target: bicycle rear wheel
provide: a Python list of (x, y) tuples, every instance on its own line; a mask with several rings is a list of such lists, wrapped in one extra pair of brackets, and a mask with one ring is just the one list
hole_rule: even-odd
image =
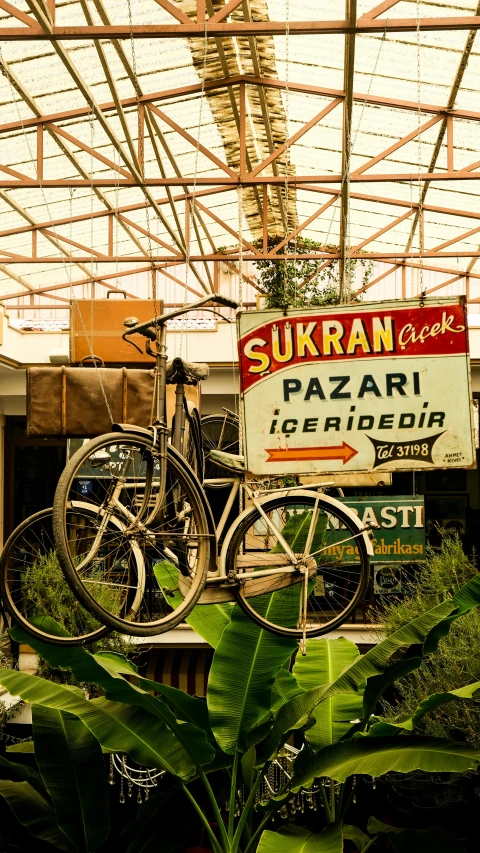
[[(212, 449), (221, 450), (235, 455), (239, 455), (239, 420), (228, 414), (214, 414), (201, 417), (201, 428), (203, 444), (205, 473), (204, 474), (206, 480), (224, 479), (229, 475), (225, 470), (211, 460), (209, 454)], [(208, 482), (208, 488), (226, 488), (228, 484)]]
[[(55, 645), (68, 646), (85, 645), (99, 640), (110, 632), (110, 628), (104, 625), (82, 607), (65, 580), (55, 549), (52, 526), (52, 508), (38, 512), (23, 521), (10, 535), (0, 556), (0, 597), (9, 617), (32, 636)], [(61, 636), (52, 633), (51, 618), (54, 618), (71, 636)], [(82, 504), (75, 509), (77, 519), (90, 515), (88, 505)], [(69, 512), (69, 524), (74, 522)]]
[[(116, 630), (135, 636), (150, 636), (167, 631), (185, 618), (200, 596), (208, 570), (210, 536), (196, 481), (187, 464), (168, 446), (166, 458), (162, 459), (150, 436), (131, 433), (114, 433), (98, 437), (82, 447), (69, 461), (59, 481), (54, 502), (54, 535), (60, 561), (68, 582), (83, 605), (98, 618)], [(69, 525), (68, 509), (87, 490), (90, 504), (95, 506), (95, 516), (81, 533)], [(161, 464), (166, 466), (165, 492), (154, 521), (147, 527), (138, 510), (145, 507), (144, 519), (155, 508), (159, 492)], [(144, 492), (148, 470), (152, 472), (146, 506)], [(107, 607), (103, 599), (105, 590), (109, 590), (113, 600)], [(137, 551), (143, 555), (142, 563), (138, 565), (132, 557)]]
[(247, 615), (263, 628), (282, 636), (313, 637), (325, 634), (344, 623), (360, 603), (365, 593), (369, 577), (369, 560), (364, 539), (353, 521), (338, 505), (323, 498), (293, 492), (274, 497), (262, 504), (262, 509), (280, 532), (296, 557), (300, 560), (309, 576), (305, 628), (300, 623), (305, 576), (290, 559), (258, 510), (254, 508), (239, 524), (228, 547), (226, 559), (226, 573), (236, 578), (235, 599)]

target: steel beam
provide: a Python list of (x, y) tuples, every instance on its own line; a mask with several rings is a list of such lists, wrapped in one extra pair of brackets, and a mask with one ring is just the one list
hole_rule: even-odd
[[(45, 123), (51, 123), (89, 116), (93, 112), (89, 106), (82, 106), (74, 109), (55, 112), (0, 124), (0, 134), (12, 131), (32, 128)], [(119, 103), (123, 109), (142, 104), (153, 103), (200, 94), (202, 90), (201, 84), (192, 84), (185, 86), (152, 93), (139, 93), (138, 97), (132, 96), (120, 99)], [(286, 80), (244, 74), (242, 75), (233, 75), (205, 82), (204, 91), (209, 92), (223, 88), (232, 87), (243, 83), (265, 89), (271, 88), (283, 90), (286, 86)], [(355, 102), (387, 107), (412, 112), (418, 112), (419, 106), (418, 102), (364, 93), (353, 92), (353, 98)], [(455, 119), (465, 119), (471, 121), (480, 121), (480, 112), (441, 105), (422, 102), (420, 106), (420, 112), (435, 115), (450, 116)], [(317, 95), (321, 97), (344, 99), (345, 95), (343, 90), (328, 87), (288, 81), (289, 91)], [(103, 112), (116, 111), (116, 105), (114, 101), (98, 104), (98, 108)]]
[[(415, 32), (419, 30), (423, 32), (461, 31), (480, 29), (480, 16), (446, 16), (440, 17), (402, 18), (360, 19), (354, 24), (347, 20), (266, 21), (247, 22), (236, 20), (228, 23), (220, 22), (207, 23), (207, 35), (214, 38), (283, 35), (288, 31), (291, 36), (302, 35), (343, 35), (347, 34)], [(204, 37), (205, 25), (189, 20), (189, 23), (160, 24), (121, 24), (86, 26), (46, 26), (2, 27), (1, 38), (6, 41), (49, 41), (53, 43), (67, 41), (90, 40), (174, 38), (172, 39)], [(36, 8), (35, 0), (28, 0)]]
[[(243, 179), (239, 176), (232, 178), (217, 175), (199, 176), (195, 179), (191, 174), (178, 177), (148, 177), (131, 180), (113, 177), (99, 178), (44, 179), (40, 181), (32, 178), (18, 179), (0, 179), (0, 189), (47, 188), (87, 186), (96, 188), (109, 187), (138, 187), (146, 190), (150, 187), (186, 186), (233, 187), (244, 186), (253, 187), (264, 184), (281, 186), (285, 184), (285, 176), (264, 176), (260, 175), (252, 177), (247, 173)], [(412, 172), (404, 172), (369, 174), (351, 174), (350, 183), (372, 183), (452, 181), (479, 180), (480, 176), (479, 172), (458, 170), (453, 172), (416, 173)], [(326, 174), (313, 175), (296, 175), (292, 183), (299, 184), (342, 184), (342, 174)]]
[[(381, 260), (396, 263), (404, 259), (412, 259), (426, 257), (430, 259), (463, 258), (480, 258), (480, 249), (458, 251), (454, 249), (448, 250), (429, 253), (396, 251), (384, 252), (377, 251), (356, 253), (352, 251), (350, 257), (354, 260)], [(20, 255), (0, 249), (0, 263), (9, 264), (20, 263), (31, 264), (65, 264), (65, 257)], [(233, 260), (239, 260), (238, 250), (234, 249), (226, 254), (222, 252), (216, 252), (197, 254), (193, 253), (189, 256), (192, 262)], [(101, 264), (138, 263), (145, 258), (137, 256), (115, 255), (113, 256), (102, 256), (97, 259)], [(300, 255), (302, 260), (319, 260), (323, 259), (331, 261), (339, 259), (342, 255), (338, 252), (317, 251)], [(243, 253), (242, 257), (245, 262), (250, 261), (272, 260), (272, 255), (257, 250)], [(180, 260), (171, 255), (157, 255), (152, 256), (151, 263), (155, 265), (174, 261), (177, 265), (185, 262), (183, 258)], [(66, 260), (72, 263), (86, 264), (91, 262), (91, 254), (80, 256), (72, 256)], [(279, 260), (292, 260), (292, 254), (277, 253), (273, 257)]]

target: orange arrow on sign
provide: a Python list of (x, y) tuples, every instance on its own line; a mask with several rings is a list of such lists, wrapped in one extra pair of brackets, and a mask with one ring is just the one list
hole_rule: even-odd
[(292, 461), (325, 460), (342, 460), (344, 465), (359, 452), (343, 441), (341, 446), (332, 446), (283, 449), (266, 449), (269, 455), (268, 462), (283, 461)]

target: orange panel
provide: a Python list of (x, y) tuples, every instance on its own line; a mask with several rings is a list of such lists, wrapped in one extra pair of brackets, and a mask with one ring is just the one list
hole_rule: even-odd
[[(134, 315), (142, 323), (154, 316), (153, 300), (127, 300), (117, 299), (79, 300), (71, 304), (70, 357), (72, 363), (78, 363), (86, 356), (91, 356), (91, 349), (87, 337), (91, 341), (93, 352), (107, 364), (129, 364), (154, 366), (154, 360), (143, 352), (139, 353), (135, 348), (121, 339), (125, 329), (123, 322), (126, 317)], [(145, 339), (138, 335), (134, 342), (144, 350)]]

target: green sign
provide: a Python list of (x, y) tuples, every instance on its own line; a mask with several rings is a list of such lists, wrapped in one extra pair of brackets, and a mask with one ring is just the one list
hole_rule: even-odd
[[(373, 497), (347, 498), (342, 501), (358, 515), (363, 525), (371, 525), (373, 529), (373, 544), (374, 554), (371, 558), (371, 562), (392, 563), (390, 562), (407, 563), (421, 562), (425, 560), (424, 496), (389, 496), (387, 497)], [(331, 546), (336, 549), (345, 548), (342, 554), (337, 554), (343, 561), (358, 559), (357, 548), (348, 542), (340, 542), (346, 535), (339, 529), (338, 534), (338, 544)]]

